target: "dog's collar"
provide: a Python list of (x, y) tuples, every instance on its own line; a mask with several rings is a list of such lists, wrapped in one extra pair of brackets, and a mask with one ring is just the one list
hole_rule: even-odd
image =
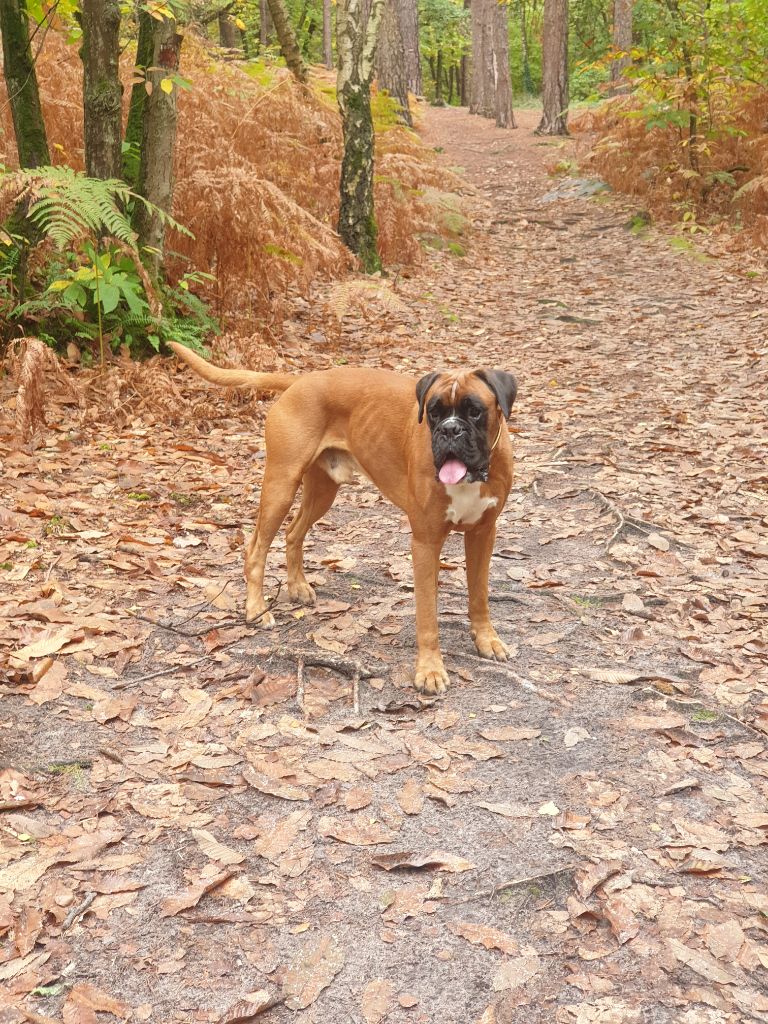
[(500, 439), (504, 423), (503, 418), (500, 422), (498, 431), (495, 439), (490, 449), (491, 454), (496, 447)]

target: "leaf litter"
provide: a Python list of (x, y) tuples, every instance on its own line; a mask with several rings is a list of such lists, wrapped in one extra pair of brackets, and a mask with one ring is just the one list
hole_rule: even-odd
[[(622, 228), (632, 210), (618, 197), (560, 199), (541, 207), (551, 152), (532, 139), (535, 112), (522, 111), (514, 140), (491, 124), (451, 109), (429, 111), (424, 131), (469, 176), (472, 229), (465, 257), (433, 250), (394, 284), (398, 303), (327, 317), (328, 292), (294, 299), (281, 348), (231, 334), (217, 353), (260, 352), (273, 368), (327, 366), (343, 358), (418, 376), (440, 366), (495, 365), (517, 373), (521, 390), (511, 428), (518, 456), (516, 484), (502, 518), (491, 574), (492, 610), (501, 636), (516, 652), (514, 671), (476, 659), (468, 634), (460, 539), (448, 540), (441, 577), (441, 630), (453, 685), (444, 701), (424, 701), (408, 688), (414, 637), (408, 526), (364, 481), (347, 489), (307, 539), (307, 572), (321, 599), (315, 609), (295, 609), (278, 594), (276, 632), (243, 625), (242, 544), (254, 517), (262, 467), (264, 400), (243, 402), (172, 373), (197, 414), (169, 424), (165, 404), (86, 431), (68, 392), (47, 384), (50, 428), (25, 450), (15, 442), (8, 380), (0, 420), (4, 472), (2, 638), (5, 769), (0, 770), (4, 836), (0, 929), (9, 940), (1, 970), (8, 1019), (90, 1020), (96, 1015), (185, 1023), (292, 1018), (439, 1021), (532, 1021), (541, 1006), (557, 1024), (659, 1019), (732, 1024), (767, 1014), (764, 870), (768, 815), (768, 697), (764, 681), (766, 599), (765, 346), (759, 323), (765, 288), (738, 255), (703, 264), (671, 250), (662, 236), (637, 239)], [(269, 572), (284, 576), (285, 541), (278, 537)], [(563, 303), (570, 321), (541, 315), (552, 302)], [(359, 713), (354, 709), (354, 664), (359, 665)], [(151, 363), (135, 379), (151, 383)], [(305, 655), (300, 689), (296, 653)]]

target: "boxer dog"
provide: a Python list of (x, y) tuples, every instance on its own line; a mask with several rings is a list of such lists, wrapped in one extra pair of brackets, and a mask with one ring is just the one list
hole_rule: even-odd
[(480, 656), (505, 660), (508, 652), (491, 623), (488, 599), (489, 570), (497, 521), (512, 484), (513, 457), (506, 423), (517, 391), (513, 375), (497, 370), (431, 372), (417, 382), (387, 370), (341, 367), (298, 375), (217, 368), (181, 345), (170, 343), (173, 351), (203, 379), (222, 386), (283, 393), (267, 414), (265, 427), (266, 459), (257, 524), (246, 550), (245, 573), (247, 584), (246, 619), (269, 627), (275, 624), (262, 590), (268, 550), (302, 485), (301, 504), (286, 533), (287, 592), (291, 599), (309, 605), (316, 599), (303, 571), (303, 542), (310, 527), (329, 511), (341, 483), (350, 482), (355, 471), (362, 471), (390, 501), (407, 514), (411, 526), (418, 651), (414, 681), (416, 689), (429, 695), (445, 692), (449, 682), (439, 647), (437, 613), (438, 576), (441, 550), (449, 531), (464, 533), (471, 633)]

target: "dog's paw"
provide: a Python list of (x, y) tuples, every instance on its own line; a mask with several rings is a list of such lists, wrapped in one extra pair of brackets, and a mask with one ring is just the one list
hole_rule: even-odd
[(473, 631), (473, 638), (479, 654), (482, 657), (499, 661), (506, 661), (510, 655), (508, 649), (491, 626), (483, 630)]
[(306, 580), (289, 582), (287, 587), (289, 600), (304, 605), (313, 605), (316, 601), (315, 591)]
[(252, 608), (246, 605), (246, 622), (255, 626), (261, 626), (265, 628), (271, 628), (275, 626), (275, 618), (271, 611), (262, 606), (256, 606)]
[(449, 677), (439, 656), (437, 659), (433, 658), (421, 660), (417, 663), (414, 685), (417, 691), (430, 695), (442, 694), (447, 690), (449, 683)]

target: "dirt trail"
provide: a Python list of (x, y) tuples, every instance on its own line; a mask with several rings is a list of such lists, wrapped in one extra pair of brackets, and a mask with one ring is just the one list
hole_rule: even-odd
[[(256, 501), (262, 443), (225, 395), (198, 431), (139, 422), (111, 438), (55, 434), (35, 456), (9, 456), (15, 584), (25, 643), (69, 629), (57, 665), (36, 684), (20, 675), (5, 690), (3, 800), (26, 797), (31, 805), (8, 815), (10, 846), (0, 880), (17, 895), (3, 922), (28, 907), (1, 973), (10, 980), (2, 1024), (25, 1020), (17, 1005), (58, 1020), (65, 997), (71, 1016), (98, 990), (120, 1001), (111, 1011), (133, 1020), (222, 1022), (249, 1019), (263, 992), (278, 1004), (253, 1020), (445, 1024), (726, 1024), (766, 1020), (768, 763), (766, 438), (765, 290), (731, 262), (708, 260), (666, 232), (631, 233), (632, 205), (609, 194), (574, 199), (545, 169), (573, 150), (532, 136), (536, 114), (523, 111), (517, 132), (504, 132), (456, 110), (429, 111), (426, 135), (473, 183), (473, 233), (464, 256), (442, 251), (395, 285), (403, 309), (344, 321), (341, 346), (317, 349), (316, 361), (361, 360), (413, 373), (464, 363), (515, 371), (521, 387), (513, 423), (518, 461), (517, 483), (501, 520), (491, 579), (497, 629), (516, 653), (508, 668), (478, 660), (466, 626), (463, 568), (458, 538), (446, 545), (440, 626), (453, 685), (444, 701), (421, 703), (408, 685), (413, 653), (412, 590), (406, 524), (365, 482), (347, 489), (308, 543), (308, 566), (321, 602), (307, 613), (282, 605), (274, 634), (243, 626), (240, 542)], [(402, 851), (431, 858), (428, 868), (386, 871), (372, 861)], [(312, 308), (297, 312), (297, 333), (328, 328)], [(360, 683), (360, 715), (352, 708), (355, 661), (374, 674)], [(73, 924), (66, 916), (92, 892), (96, 898)], [(281, 540), (270, 565), (276, 579), (284, 572)], [(37, 549), (23, 549), (24, 530), (37, 538)], [(342, 672), (309, 664), (335, 658)], [(62, 989), (28, 996), (59, 978)], [(297, 657), (306, 659), (297, 692)]]

